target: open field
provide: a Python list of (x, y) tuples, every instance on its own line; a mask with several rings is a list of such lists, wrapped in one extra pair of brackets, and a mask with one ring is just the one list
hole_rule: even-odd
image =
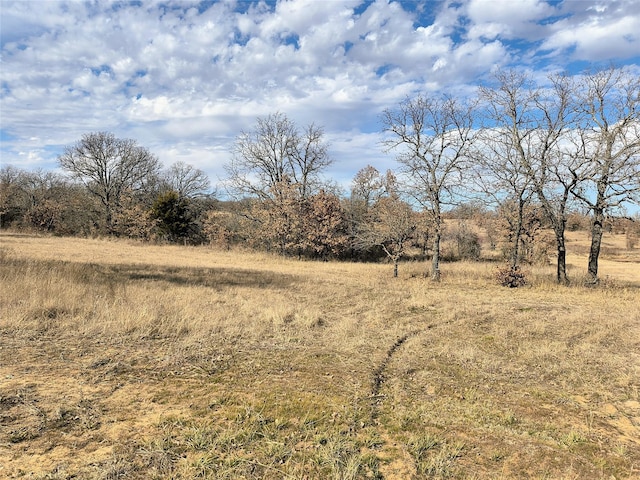
[(486, 478), (583, 479), (640, 478), (640, 250), (625, 251), (621, 238), (605, 237), (600, 288), (585, 288), (579, 283), (586, 270), (586, 234), (571, 234), (568, 258), (572, 287), (553, 284), (554, 266), (528, 268), (529, 285), (515, 290), (501, 287), (494, 282), (495, 263), (444, 263), (442, 283), (436, 285), (421, 275), (429, 267), (421, 263), (400, 264), (400, 278), (393, 279), (390, 265), (304, 262), (245, 252), (222, 251), (201, 247), (152, 246), (120, 241), (53, 238), (2, 233), (0, 237), (0, 478), (80, 479), (355, 479)]

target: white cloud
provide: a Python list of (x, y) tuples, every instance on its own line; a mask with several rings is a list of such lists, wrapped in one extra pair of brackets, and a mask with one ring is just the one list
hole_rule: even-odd
[(544, 1), (540, 0), (471, 0), (466, 7), (466, 13), (473, 24), (468, 33), (469, 38), (484, 38), (488, 40), (493, 40), (499, 37), (506, 39), (518, 38), (537, 39), (541, 29), (538, 22), (554, 14), (556, 10)]
[(564, 2), (555, 7), (542, 0), (472, 0), (460, 3), (447, 0), (428, 5), (434, 11), (420, 13), (421, 3), (379, 0), (363, 4), (358, 0), (288, 0), (271, 7), (264, 3), (216, 2), (200, 13), (198, 2), (145, 2), (138, 4), (103, 2), (14, 2), (2, 0), (1, 129), (11, 138), (2, 144), (2, 162), (19, 165), (52, 164), (58, 151), (88, 131), (107, 130), (149, 147), (167, 165), (179, 158), (206, 170), (214, 179), (220, 174), (235, 134), (254, 125), (256, 117), (280, 111), (302, 125), (313, 122), (324, 127), (334, 146), (334, 174), (349, 179), (372, 158), (381, 163), (392, 162), (372, 139), (379, 130), (378, 115), (382, 110), (419, 91), (471, 92), (476, 79), (497, 65), (513, 65), (523, 61), (531, 68), (555, 69), (573, 59), (626, 58), (638, 63), (639, 16), (632, 8), (633, 0)]
[[(551, 27), (552, 32), (542, 45), (542, 49), (550, 50), (557, 54), (567, 51), (572, 52), (570, 57), (579, 60), (599, 61), (616, 60), (640, 56), (640, 15), (637, 2), (633, 5), (629, 2), (611, 2), (609, 6), (592, 5), (588, 2), (578, 2), (581, 8), (577, 9), (574, 16), (558, 22)], [(629, 11), (637, 12), (633, 15), (628, 15)]]

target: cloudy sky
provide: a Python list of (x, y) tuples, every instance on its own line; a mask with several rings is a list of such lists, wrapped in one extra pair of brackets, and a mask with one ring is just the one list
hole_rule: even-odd
[(0, 1), (1, 33), (0, 87), (0, 162), (26, 169), (56, 169), (56, 159), (65, 147), (91, 131), (109, 131), (122, 138), (133, 138), (156, 154), (166, 167), (179, 159), (206, 171), (215, 185), (224, 175), (223, 165), (229, 161), (231, 145), (241, 130), (252, 130), (257, 117), (280, 111), (302, 127), (314, 122), (324, 128), (335, 163), (327, 175), (346, 185), (358, 170), (370, 163), (382, 171), (395, 166), (393, 157), (381, 152), (379, 112), (418, 92), (444, 92), (454, 95), (470, 95), (495, 67), (523, 67), (542, 77), (553, 71), (579, 72), (594, 66), (633, 65), (640, 70), (640, 0), (467, 0), (412, 1), (310, 0), (253, 1), (133, 1), (129, 2), (32, 0)]

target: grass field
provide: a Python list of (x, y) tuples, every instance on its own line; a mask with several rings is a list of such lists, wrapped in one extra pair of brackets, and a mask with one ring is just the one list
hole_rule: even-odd
[(573, 233), (568, 246), (571, 286), (555, 286), (553, 265), (527, 268), (528, 285), (514, 290), (501, 287), (494, 282), (496, 263), (444, 263), (439, 285), (422, 276), (429, 266), (423, 263), (402, 263), (399, 278), (393, 279), (391, 265), (306, 262), (252, 253), (196, 247), (154, 246), (121, 241), (43, 237), (3, 233), (0, 240), (0, 478), (59, 479), (357, 479), (484, 478), (583, 479), (640, 478), (640, 250), (624, 250), (622, 238), (606, 237), (599, 288), (585, 288), (581, 282), (586, 272), (586, 234)]

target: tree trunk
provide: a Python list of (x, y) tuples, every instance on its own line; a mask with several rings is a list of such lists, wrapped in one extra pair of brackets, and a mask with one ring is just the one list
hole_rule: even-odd
[(557, 243), (557, 282), (560, 284), (568, 284), (569, 282), (566, 272), (566, 251), (564, 235), (563, 233), (562, 236), (558, 236), (556, 239)]
[(594, 214), (591, 231), (591, 244), (588, 262), (588, 276), (587, 283), (593, 285), (597, 284), (599, 282), (598, 275), (598, 262), (603, 232), (604, 214), (604, 209), (598, 206), (594, 208)]
[(397, 278), (398, 276), (398, 260), (394, 260), (394, 278)]
[(511, 267), (515, 270), (518, 265), (519, 261), (520, 249), (520, 241), (522, 236), (524, 211), (524, 200), (521, 198), (518, 204), (518, 212), (517, 223), (515, 229), (515, 235), (513, 251), (511, 263)]
[(111, 236), (113, 234), (115, 229), (114, 228), (113, 215), (111, 205), (107, 204), (106, 206), (105, 217), (107, 233)]
[(557, 283), (567, 285), (569, 282), (566, 271), (566, 254), (565, 235), (566, 221), (564, 217), (563, 211), (558, 217), (552, 217), (548, 212), (546, 217), (552, 221), (554, 231), (556, 239), (557, 253)]
[(432, 267), (431, 276), (432, 280), (436, 281), (440, 281), (440, 271), (439, 267), (440, 259), (440, 249), (441, 235), (440, 228), (441, 227), (437, 226), (433, 241), (433, 250)]
[(551, 222), (554, 232), (556, 240), (557, 252), (557, 283), (568, 285), (569, 281), (566, 271), (566, 244), (565, 240), (566, 220), (565, 210), (570, 190), (573, 185), (565, 185), (563, 194), (558, 205), (558, 210), (554, 210), (553, 206), (547, 199), (541, 186), (536, 189), (537, 196), (542, 205), (547, 220)]

